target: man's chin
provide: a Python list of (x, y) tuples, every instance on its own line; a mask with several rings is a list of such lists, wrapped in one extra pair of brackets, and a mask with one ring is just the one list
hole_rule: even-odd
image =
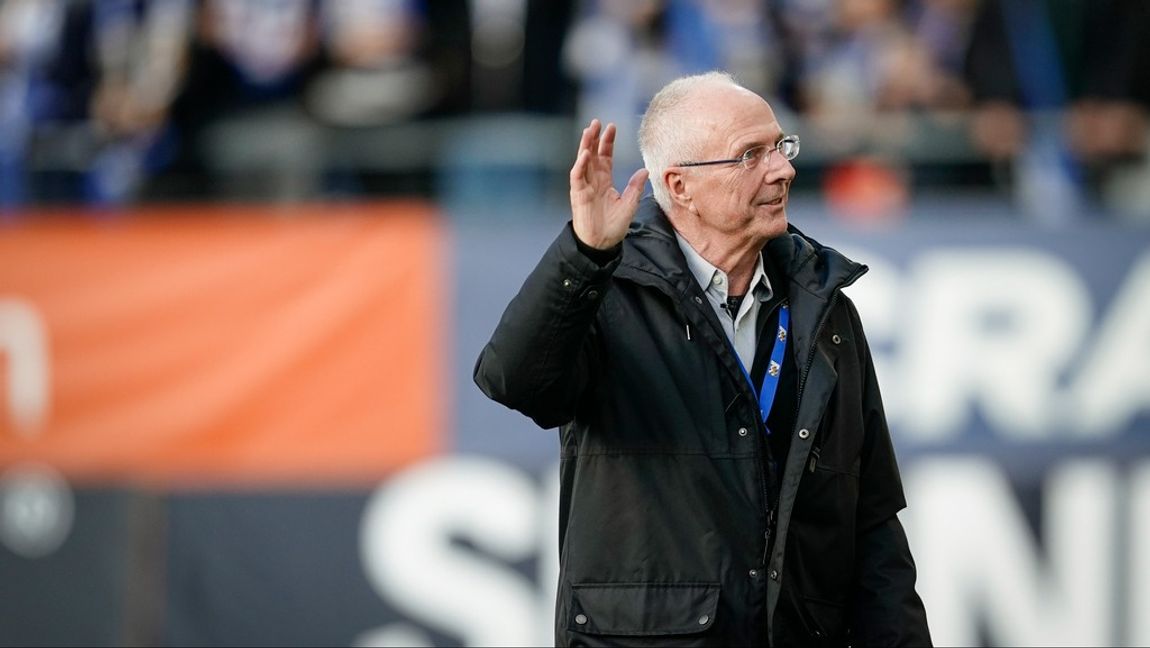
[(788, 222), (785, 207), (785, 201), (781, 204), (770, 205), (764, 204), (758, 208), (758, 216), (756, 219), (756, 229), (761, 232), (763, 240), (768, 240), (784, 235), (787, 231)]
[(772, 225), (767, 235), (768, 240), (785, 235), (787, 232), (788, 222), (784, 211), (780, 211), (779, 217)]

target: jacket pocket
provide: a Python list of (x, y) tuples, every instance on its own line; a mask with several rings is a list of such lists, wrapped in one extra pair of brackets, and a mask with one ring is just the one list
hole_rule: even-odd
[(803, 597), (803, 602), (801, 614), (808, 636), (808, 641), (814, 645), (826, 645), (841, 644), (843, 639), (843, 606), (836, 603), (813, 597)]
[(695, 583), (679, 584), (657, 583), (589, 583), (572, 585), (570, 610), (567, 625), (571, 645), (704, 645), (705, 634), (714, 625), (720, 592), (719, 583)]

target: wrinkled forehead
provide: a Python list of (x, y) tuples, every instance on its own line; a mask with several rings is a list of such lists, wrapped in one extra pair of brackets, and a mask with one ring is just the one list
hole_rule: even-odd
[(734, 145), (774, 142), (782, 132), (771, 107), (764, 99), (751, 91), (740, 87), (719, 84), (698, 87), (685, 101), (686, 117), (696, 126), (693, 130), (696, 145), (711, 150), (725, 150)]

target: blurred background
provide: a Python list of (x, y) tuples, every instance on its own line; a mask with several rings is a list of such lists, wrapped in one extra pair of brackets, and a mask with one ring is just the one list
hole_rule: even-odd
[(557, 436), (484, 399), (471, 382), (471, 366), (508, 300), (567, 218), (567, 177), (580, 130), (592, 116), (619, 124), (616, 166), (619, 185), (641, 164), (634, 138), (647, 99), (668, 80), (687, 74), (723, 68), (770, 101), (784, 128), (803, 139), (788, 215), (801, 229), (872, 268), (850, 291), (868, 327), (909, 500), (904, 514), (936, 643), (943, 645), (1147, 645), (1150, 636), (1150, 3), (1133, 0), (0, 0), (0, 645), (549, 645), (557, 555)]

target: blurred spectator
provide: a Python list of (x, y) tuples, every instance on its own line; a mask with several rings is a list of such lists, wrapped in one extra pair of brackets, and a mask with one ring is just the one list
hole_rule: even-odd
[[(616, 156), (622, 177), (640, 163), (632, 134), (648, 97), (670, 77), (718, 68), (732, 71), (747, 87), (773, 100), (781, 120), (804, 131), (805, 169), (796, 188), (820, 187), (833, 213), (866, 218), (899, 213), (919, 184), (1005, 181), (1025, 210), (1052, 220), (1068, 217), (1098, 195), (1111, 207), (1150, 215), (1150, 112), (1150, 3), (1137, 0), (758, 0), (455, 0), (0, 0), (0, 206), (59, 199), (114, 203), (144, 198), (234, 197), (296, 199), (336, 192), (435, 191), (435, 178), (454, 163), (515, 165), (545, 193), (558, 164), (539, 136), (595, 116), (618, 124), (622, 134)], [(469, 115), (430, 137), (413, 121)], [(558, 115), (560, 119), (524, 119), (523, 113)]]
[(94, 13), (98, 67), (98, 79), (91, 105), (91, 115), (98, 125), (112, 136), (127, 136), (156, 130), (164, 122), (167, 109), (181, 82), (186, 58), (186, 47), (191, 21), (191, 5), (185, 0), (154, 0), (145, 4), (135, 0), (112, 0), (94, 4)]
[(165, 141), (168, 113), (172, 102), (181, 86), (185, 70), (193, 12), (191, 0), (103, 0), (92, 4), (93, 45), (96, 53), (95, 85), (90, 101), (90, 118), (100, 146), (90, 173), (89, 198), (98, 203), (118, 203), (134, 197), (147, 176), (166, 163), (169, 142)]
[(329, 65), (318, 73), (306, 89), (309, 112), (325, 123), (344, 126), (370, 126), (409, 119), (425, 111), (435, 103), (441, 90), (431, 65), (419, 56), (427, 28), (423, 14), (423, 3), (416, 0), (340, 0), (323, 4), (323, 42), (327, 50)]
[(969, 0), (923, 0), (911, 3), (894, 0), (791, 0), (782, 6), (780, 20), (792, 36), (788, 39), (794, 64), (796, 94), (794, 100), (804, 112), (831, 122), (831, 127), (865, 131), (874, 113), (888, 111), (957, 109), (966, 106), (968, 94), (961, 78), (959, 64), (966, 47), (966, 37), (972, 4)]
[(46, 74), (47, 64), (55, 51), (63, 23), (65, 7), (63, 1), (41, 0), (0, 0), (0, 209), (21, 205), (27, 198), (27, 168), (28, 145), (36, 119), (44, 117), (54, 100)]
[[(700, 0), (699, 9), (707, 39), (715, 48), (719, 66), (736, 77), (744, 87), (768, 97), (775, 97), (782, 72), (781, 45), (768, 8), (769, 3), (753, 0)], [(694, 19), (688, 15), (685, 19)]]
[(617, 168), (623, 183), (640, 160), (634, 139), (640, 114), (645, 110), (647, 100), (664, 84), (679, 76), (722, 68), (735, 74), (747, 87), (773, 97), (779, 67), (771, 53), (776, 41), (764, 3), (745, 0), (589, 0), (583, 2), (565, 42), (564, 58), (568, 72), (580, 83), (575, 124), (588, 123), (592, 117), (617, 124), (624, 136), (616, 146)]
[[(318, 4), (308, 0), (205, 0), (200, 4), (195, 36), (186, 83), (174, 109), (174, 120), (180, 130), (182, 142), (178, 171), (180, 177), (194, 182), (190, 192), (208, 195), (218, 191), (228, 196), (274, 195), (293, 199), (313, 194), (318, 181), (320, 138), (306, 121), (300, 99), (304, 87), (322, 66)], [(221, 176), (212, 174), (220, 169), (228, 172)]]
[(476, 95), (475, 108), (487, 111), (513, 107), (518, 101), (523, 80), (523, 67), (520, 63), (527, 58), (526, 45), (526, 15), (530, 3), (525, 0), (470, 0), (469, 4), (472, 21), (472, 36), (471, 49)]
[(967, 63), (967, 76), (976, 98), (972, 135), (977, 145), (991, 157), (1011, 164), (1021, 205), (1036, 217), (1059, 220), (1078, 212), (1088, 190), (1099, 186), (1115, 163), (1145, 154), (1147, 134), (1146, 87), (1150, 80), (1143, 51), (1150, 15), (1146, 3), (1130, 0), (984, 0), (975, 22)]
[[(706, 54), (685, 60), (677, 60), (671, 40), (688, 40), (671, 33), (672, 24), (669, 4), (658, 0), (627, 0), (614, 2), (597, 0), (588, 0), (582, 4), (565, 42), (564, 61), (570, 74), (580, 84), (574, 120), (576, 124), (588, 123), (592, 117), (616, 123), (620, 132), (626, 134), (617, 145), (618, 167), (631, 167), (638, 159), (637, 145), (633, 144), (638, 127), (638, 118), (650, 97), (669, 80), (689, 71), (703, 71), (716, 65), (712, 57)], [(695, 52), (709, 50), (696, 43)]]
[(909, 200), (910, 171), (903, 154), (923, 132), (923, 121), (953, 121), (953, 112), (967, 106), (970, 98), (960, 74), (961, 55), (965, 52), (973, 3), (961, 0), (785, 0), (775, 9), (789, 68), (781, 81), (780, 93), (807, 117), (812, 139), (834, 161), (823, 173), (823, 192), (833, 213), (855, 218), (873, 219), (899, 216)]
[(67, 133), (84, 158), (76, 162), (79, 182), (65, 181), (48, 184), (45, 199), (85, 200), (97, 204), (115, 204), (135, 198), (147, 176), (168, 163), (173, 145), (167, 125), (170, 106), (182, 82), (194, 6), (191, 0), (111, 0), (95, 3), (67, 2), (63, 23), (44, 73), (50, 91), (50, 102), (32, 113), (41, 129), (62, 137)]
[(898, 78), (894, 73), (900, 59), (916, 54), (910, 33), (899, 19), (894, 0), (839, 0), (827, 8), (832, 12), (831, 20), (823, 21), (827, 29), (805, 45), (801, 60), (800, 99), (804, 111), (819, 119), (837, 122), (849, 119), (864, 125), (869, 122), (869, 114), (882, 107), (896, 107), (911, 100), (916, 94), (910, 80)]
[(320, 195), (326, 186), (328, 128), (366, 128), (406, 122), (425, 116), (458, 113), (468, 105), (467, 58), (459, 49), (467, 40), (467, 6), (460, 2), (434, 3), (418, 0), (210, 0), (203, 2), (188, 80), (175, 112), (185, 142), (178, 177), (194, 180), (179, 192), (292, 200)]
[(971, 97), (963, 75), (963, 65), (978, 0), (920, 0), (908, 4), (905, 17), (912, 38), (907, 40), (891, 73), (894, 87), (907, 89), (907, 99), (893, 101), (892, 105), (946, 111), (964, 109), (969, 106)]

